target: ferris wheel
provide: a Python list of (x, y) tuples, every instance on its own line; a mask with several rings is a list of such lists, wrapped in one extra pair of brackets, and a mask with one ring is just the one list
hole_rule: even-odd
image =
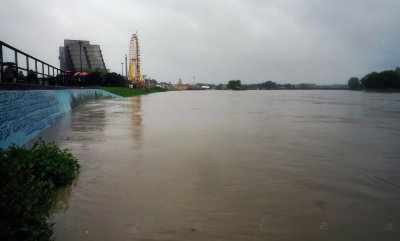
[(129, 50), (129, 79), (132, 83), (133, 86), (139, 87), (144, 84), (143, 83), (143, 78), (141, 74), (140, 65), (140, 54), (139, 43), (137, 33), (136, 34), (132, 34), (130, 41)]

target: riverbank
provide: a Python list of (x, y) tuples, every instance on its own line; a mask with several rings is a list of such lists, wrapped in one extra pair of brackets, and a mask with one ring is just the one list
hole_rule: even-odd
[(0, 148), (6, 148), (12, 144), (21, 145), (36, 135), (59, 119), (80, 104), (90, 100), (104, 98), (118, 98), (122, 97), (100, 89), (67, 89), (65, 90), (41, 90), (9, 91), (11, 90), (0, 91)]
[(159, 88), (141, 89), (137, 89), (125, 87), (109, 87), (99, 86), (95, 86), (95, 88), (101, 89), (120, 96), (125, 97), (131, 97), (136, 96), (150, 94), (150, 93), (165, 92), (169, 90)]

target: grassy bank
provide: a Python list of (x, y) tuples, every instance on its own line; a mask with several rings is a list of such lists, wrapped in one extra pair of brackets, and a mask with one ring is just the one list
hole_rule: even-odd
[(125, 87), (112, 87), (96, 86), (96, 88), (102, 89), (109, 92), (125, 97), (130, 97), (135, 96), (142, 95), (159, 92), (164, 92), (168, 90), (158, 88), (144, 89), (136, 89)]
[(51, 213), (56, 196), (56, 190), (61, 187), (71, 184), (76, 177), (79, 169), (79, 165), (76, 158), (67, 150), (62, 150), (54, 144), (47, 144), (43, 141), (39, 139), (30, 150), (23, 147), (12, 146), (5, 150), (0, 149), (0, 240), (41, 240), (45, 241), (52, 240), (52, 229), (47, 220)]

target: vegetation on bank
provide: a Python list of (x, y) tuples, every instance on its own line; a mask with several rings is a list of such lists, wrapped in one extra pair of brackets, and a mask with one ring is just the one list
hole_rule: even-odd
[(216, 88), (218, 90), (224, 89), (239, 90), (300, 90), (323, 89), (347, 89), (346, 85), (335, 84), (327, 85), (319, 85), (311, 83), (289, 84), (291, 83), (280, 84), (269, 80), (261, 83), (251, 84), (241, 84), (240, 80), (232, 80), (230, 81), (229, 81), (225, 89), (222, 84), (217, 85)]
[[(240, 80), (230, 80), (228, 83), (226, 88), (228, 89), (235, 90), (255, 90), (259, 89), (264, 90), (282, 89), (282, 87), (289, 88), (293, 88), (295, 87), (289, 84), (281, 85), (271, 81), (267, 81), (262, 83), (254, 84), (244, 84), (242, 85)], [(222, 85), (218, 86), (217, 85), (217, 89), (222, 89)]]
[(373, 72), (364, 76), (363, 78), (359, 79), (355, 77), (350, 78), (348, 82), (348, 86), (350, 90), (374, 89), (393, 89), (400, 90), (400, 68), (398, 67), (395, 71), (391, 70), (388, 70), (377, 73), (378, 72)]
[[(252, 84), (241, 84), (241, 80), (230, 80), (227, 85), (227, 89), (238, 90), (265, 90), (286, 89), (296, 89), (295, 85), (289, 83), (283, 84), (278, 84), (275, 82), (271, 81), (267, 81), (262, 83)], [(298, 88), (303, 89), (309, 89), (309, 87), (305, 84), (300, 84)], [(216, 89), (222, 89), (222, 84), (219, 84)]]
[(359, 79), (355, 77), (353, 77), (348, 80), (348, 88), (351, 90), (359, 90), (363, 89), (363, 88)]
[(236, 90), (240, 90), (242, 86), (241, 83), (241, 81), (239, 80), (231, 80), (228, 82), (227, 89)]
[(112, 93), (125, 97), (130, 97), (135, 96), (142, 95), (159, 92), (163, 92), (167, 91), (167, 90), (159, 88), (139, 89), (124, 87), (110, 87), (100, 86), (96, 86), (96, 88), (99, 88)]
[[(266, 82), (255, 84), (253, 84), (243, 85), (243, 89), (250, 90), (256, 90), (258, 89), (263, 90), (267, 90), (284, 89), (295, 89), (295, 86), (291, 84), (287, 83), (288, 84), (277, 84), (276, 82), (270, 81), (266, 81)], [(300, 88), (306, 88), (308, 87), (303, 84), (305, 86), (300, 86)]]
[(107, 86), (127, 86), (127, 82), (125, 78), (121, 75), (114, 72), (109, 72), (109, 70), (107, 69), (103, 69), (97, 68), (95, 69), (89, 69), (84, 71), (88, 74), (85, 76), (80, 76), (78, 80), (78, 77), (74, 77), (76, 78), (80, 86), (92, 86), (96, 85)]
[(5, 150), (0, 148), (0, 240), (8, 241), (9, 240), (52, 240), (52, 225), (47, 223), (47, 219), (50, 215), (53, 209), (56, 196), (56, 190), (61, 187), (71, 184), (78, 174), (79, 169), (79, 165), (76, 158), (66, 149), (62, 150), (55, 144), (46, 144), (43, 140), (38, 140), (31, 149), (20, 147), (14, 145)]

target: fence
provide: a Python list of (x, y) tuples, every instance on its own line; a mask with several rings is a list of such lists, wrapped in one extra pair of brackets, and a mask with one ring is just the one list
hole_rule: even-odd
[[(42, 85), (70, 85), (72, 77), (72, 73), (67, 72), (60, 69), (40, 60), (13, 47), (1, 41), (0, 42), (0, 83), (20, 83)], [(6, 61), (5, 62), (6, 52), (8, 53), (7, 59), (11, 54), (11, 59)]]

